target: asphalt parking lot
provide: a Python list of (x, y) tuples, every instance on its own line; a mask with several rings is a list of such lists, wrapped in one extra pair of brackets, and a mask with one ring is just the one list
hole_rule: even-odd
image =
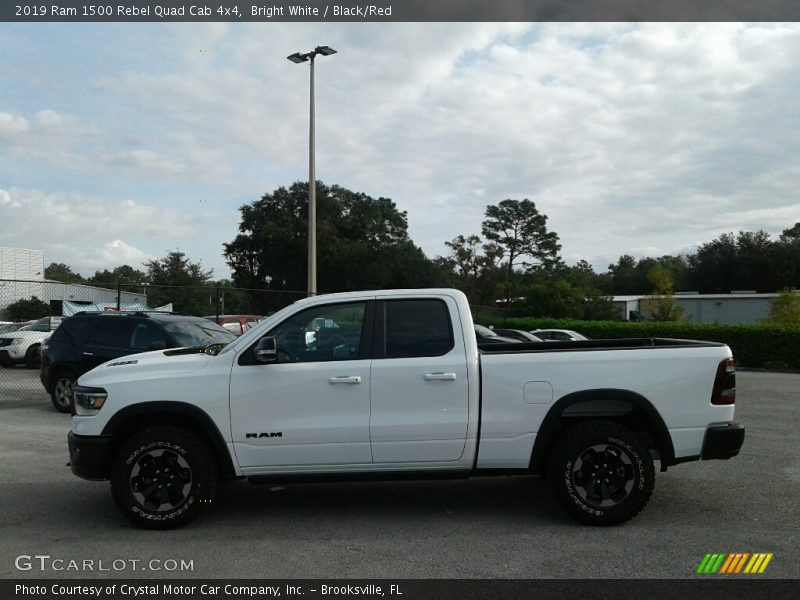
[[(567, 578), (690, 578), (706, 552), (773, 552), (773, 559), (763, 577), (800, 577), (800, 470), (797, 459), (800, 421), (800, 374), (738, 372), (737, 419), (748, 427), (743, 454), (732, 460), (688, 463), (658, 474), (654, 496), (639, 518), (614, 528), (589, 528), (572, 522), (552, 500), (545, 481), (524, 477), (432, 482), (315, 484), (267, 487), (240, 482), (223, 486), (209, 513), (182, 530), (162, 532), (137, 530), (121, 517), (112, 503), (107, 482), (87, 482), (74, 477), (67, 467), (66, 437), (70, 417), (55, 411), (38, 380), (37, 371), (0, 369), (0, 578), (68, 577), (317, 578), (494, 578), (560, 577)], [(93, 571), (52, 570), (53, 559), (95, 561)], [(34, 561), (30, 570), (17, 570), (19, 555), (49, 555), (51, 559)], [(192, 570), (171, 570), (171, 561), (191, 561)], [(110, 571), (97, 571), (100, 559)]]

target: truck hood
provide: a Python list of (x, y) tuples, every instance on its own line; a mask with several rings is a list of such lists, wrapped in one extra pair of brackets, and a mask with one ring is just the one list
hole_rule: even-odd
[(144, 380), (169, 377), (195, 372), (203, 368), (214, 357), (199, 350), (185, 348), (179, 349), (161, 350), (129, 355), (110, 360), (91, 370), (79, 378), (79, 385), (100, 386), (114, 382)]

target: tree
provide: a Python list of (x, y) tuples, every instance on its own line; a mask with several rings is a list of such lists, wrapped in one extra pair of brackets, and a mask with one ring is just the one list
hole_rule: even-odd
[(786, 243), (791, 243), (800, 242), (800, 222), (796, 222), (791, 228), (784, 229), (780, 236), (781, 242)]
[(783, 290), (780, 294), (771, 301), (770, 313), (768, 317), (761, 322), (770, 324), (800, 325), (800, 293), (789, 290)]
[[(753, 232), (741, 231), (737, 234), (727, 233), (712, 241), (701, 245), (694, 255), (689, 256), (689, 279), (693, 288), (703, 293), (728, 293), (733, 290), (754, 289), (760, 292), (772, 292), (791, 285), (791, 269), (788, 274), (782, 256), (782, 244), (771, 240), (769, 234), (763, 231)], [(791, 239), (791, 230), (787, 230), (789, 234), (786, 239)]]
[(652, 320), (657, 321), (678, 321), (683, 320), (683, 309), (676, 301), (673, 294), (673, 283), (671, 273), (667, 268), (660, 264), (655, 264), (647, 277), (653, 286), (653, 294), (643, 301), (643, 308), (649, 313)]
[(87, 283), (95, 286), (116, 289), (117, 285), (124, 286), (124, 289), (130, 289), (150, 283), (148, 275), (144, 272), (127, 265), (121, 265), (110, 271), (107, 268), (102, 271), (97, 270), (94, 275), (87, 279)]
[(72, 271), (70, 267), (63, 263), (57, 263), (53, 262), (47, 267), (45, 269), (44, 275), (45, 279), (67, 283), (85, 283), (85, 279), (79, 274)]
[(793, 227), (786, 229), (781, 233), (777, 247), (777, 269), (783, 276), (781, 288), (800, 288), (800, 221), (793, 226)]
[(12, 321), (26, 321), (41, 318), (50, 315), (50, 308), (49, 304), (41, 300), (37, 296), (33, 296), (29, 299), (22, 299), (8, 305), (6, 309)]
[[(329, 187), (317, 181), (317, 214), (318, 290), (322, 292), (399, 287), (421, 287), (440, 284), (447, 276), (441, 264), (430, 261), (407, 235), (407, 213), (398, 210), (394, 202), (387, 198), (375, 198), (334, 185)], [(241, 218), (238, 235), (232, 242), (224, 244), (224, 255), (232, 270), (234, 282), (241, 287), (273, 291), (274, 302), (268, 302), (263, 309), (275, 308), (297, 298), (307, 288), (307, 211), (308, 183), (297, 182), (288, 188), (282, 187), (254, 202), (240, 207)], [(296, 292), (293, 296), (278, 292)]]
[(485, 237), (496, 244), (501, 249), (506, 260), (504, 267), (506, 274), (506, 298), (509, 304), (513, 296), (515, 267), (519, 267), (526, 272), (536, 269), (552, 267), (559, 262), (559, 252), (561, 248), (557, 234), (547, 230), (547, 216), (538, 212), (534, 202), (527, 199), (520, 200), (506, 199), (495, 205), (488, 206), (485, 212), (485, 219), (482, 224), (482, 232)]
[(521, 201), (506, 199), (495, 205), (488, 206), (485, 212), (486, 219), (482, 224), (482, 233), (487, 239), (496, 243), (503, 252), (506, 259), (506, 269), (509, 274), (519, 265), (525, 270), (537, 267), (555, 264), (558, 260), (558, 253), (561, 249), (557, 233), (546, 230), (547, 216), (538, 212), (534, 202), (527, 199)]
[(641, 287), (639, 274), (636, 269), (636, 260), (633, 256), (625, 254), (619, 257), (617, 263), (608, 265), (609, 278), (605, 280), (606, 286), (605, 291), (611, 294), (618, 295), (630, 295), (646, 292)]
[(618, 320), (620, 316), (613, 303), (612, 299), (601, 291), (599, 287), (600, 278), (594, 271), (593, 266), (582, 259), (574, 266), (559, 264), (552, 269), (529, 274), (525, 278), (526, 284), (521, 291), (525, 299), (520, 307), (512, 307), (512, 313), (521, 316), (534, 316), (554, 318), (567, 318), (589, 320)]
[(647, 294), (653, 289), (649, 277), (652, 270), (657, 266), (663, 267), (671, 276), (673, 283), (673, 288), (683, 288), (686, 284), (688, 264), (684, 256), (677, 256), (665, 255), (658, 258), (645, 257), (637, 261), (632, 255), (622, 255), (615, 264), (609, 264), (607, 276), (600, 279), (600, 286), (607, 293), (613, 295), (628, 295)]
[(565, 280), (573, 288), (583, 301), (570, 317), (587, 320), (616, 320), (620, 319), (620, 313), (614, 306), (612, 298), (602, 291), (603, 278), (595, 272), (592, 265), (585, 260), (581, 260), (574, 266), (568, 266), (564, 265), (557, 267), (555, 274)]
[(161, 259), (147, 261), (145, 265), (147, 269), (147, 276), (152, 285), (148, 290), (148, 302), (153, 306), (158, 306), (173, 303), (173, 310), (201, 316), (213, 313), (215, 307), (214, 288), (207, 285), (213, 274), (213, 270), (204, 271), (200, 262), (195, 263), (189, 260), (184, 253), (178, 250), (173, 250)]
[(445, 243), (450, 250), (449, 266), (456, 274), (457, 287), (466, 293), (471, 303), (483, 305), (494, 306), (497, 295), (499, 280), (498, 262), (504, 253), (496, 244), (485, 244), (478, 235), (473, 235), (466, 237), (460, 235)]

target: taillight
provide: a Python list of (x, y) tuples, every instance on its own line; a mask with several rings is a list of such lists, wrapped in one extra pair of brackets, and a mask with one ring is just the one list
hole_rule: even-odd
[(734, 404), (736, 399), (735, 362), (731, 357), (722, 361), (718, 366), (712, 394), (711, 403), (715, 405), (725, 405)]

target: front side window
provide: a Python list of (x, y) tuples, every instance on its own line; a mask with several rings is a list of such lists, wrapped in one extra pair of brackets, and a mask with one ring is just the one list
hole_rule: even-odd
[(434, 299), (421, 299), (419, 300), (394, 300), (386, 302), (386, 358), (429, 357), (444, 355), (454, 347), (454, 339), (447, 306), (443, 301)]
[(353, 360), (359, 358), (361, 350), (361, 341), (366, 305), (365, 301), (317, 306), (300, 312), (275, 327), (269, 334), (275, 337), (278, 351), (278, 362), (308, 362), (346, 360)]

